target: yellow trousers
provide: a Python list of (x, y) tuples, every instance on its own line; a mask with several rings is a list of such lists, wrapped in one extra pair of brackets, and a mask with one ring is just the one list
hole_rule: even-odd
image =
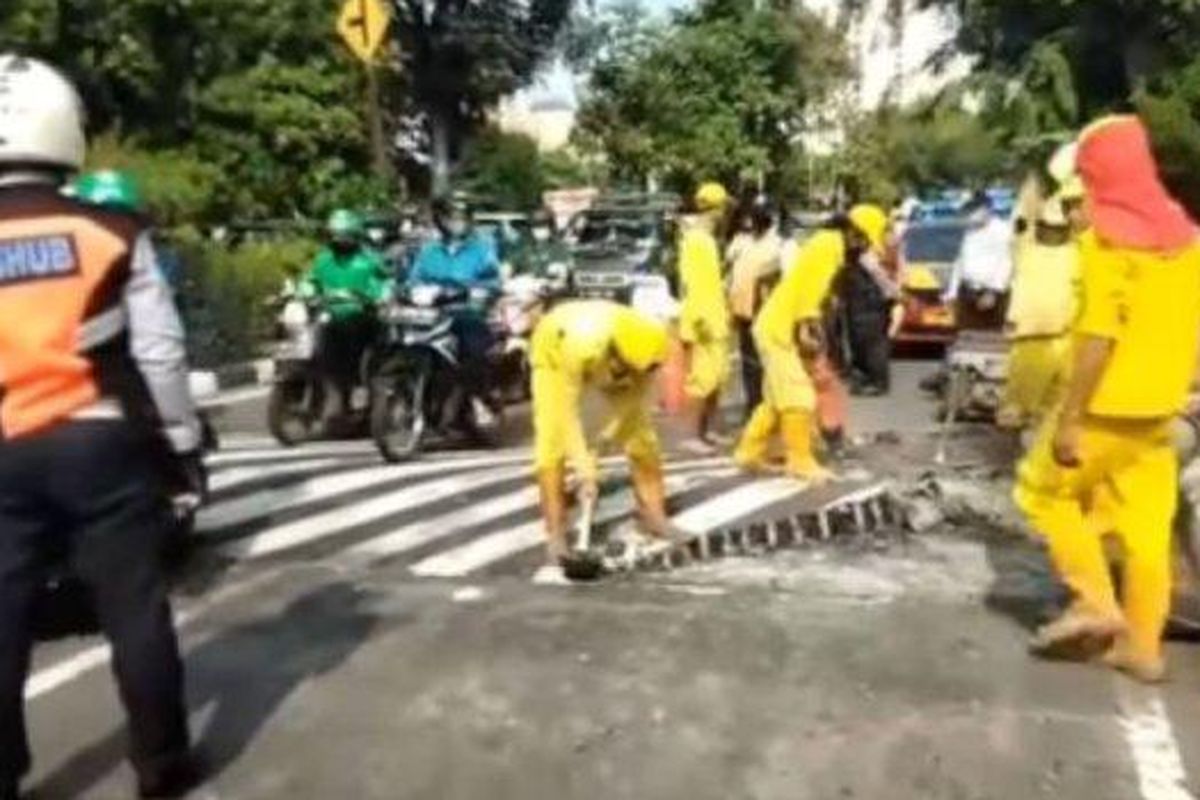
[(728, 338), (716, 338), (704, 343), (692, 342), (687, 343), (689, 363), (685, 386), (685, 394), (692, 399), (703, 399), (711, 397), (721, 392), (728, 381), (730, 370), (731, 346)]
[[(1055, 568), (1083, 607), (1092, 612), (1108, 616), (1123, 615), (1130, 628), (1129, 654), (1148, 662), (1162, 658), (1161, 639), (1171, 604), (1171, 536), (1177, 501), (1177, 459), (1169, 439), (1169, 420), (1132, 420), (1089, 418), (1084, 424), (1080, 446), (1081, 467), (1066, 469), (1055, 462), (1052, 451), (1054, 424), (1045, 425), (1038, 440), (1020, 467), (1015, 499), (1036, 531), (1045, 537)], [(1118, 605), (1100, 533), (1115, 532), (1123, 546), (1123, 603)]]
[(735, 454), (735, 460), (745, 468), (758, 469), (765, 464), (771, 441), (777, 431), (782, 433), (786, 451), (788, 473), (801, 478), (818, 476), (822, 471), (813, 453), (812, 444), (817, 398), (814, 383), (795, 347), (780, 347), (765, 337), (758, 337), (757, 343), (764, 371), (763, 400), (755, 410), (744, 430)]
[(1003, 426), (1017, 428), (1038, 424), (1059, 402), (1070, 366), (1071, 350), (1071, 336), (1030, 337), (1014, 340), (1011, 344), (1004, 398), (999, 418)]
[[(559, 370), (546, 367), (534, 368), (532, 383), (535, 467), (539, 471), (561, 467), (567, 459), (591, 461), (579, 416), (579, 400), (583, 387), (574, 385), (574, 380)], [(627, 390), (604, 392), (611, 406), (611, 416), (601, 436), (622, 446), (631, 461), (638, 463), (658, 463), (661, 459), (659, 442), (649, 411), (649, 383), (645, 382)], [(595, 466), (575, 463), (575, 468), (594, 472)]]

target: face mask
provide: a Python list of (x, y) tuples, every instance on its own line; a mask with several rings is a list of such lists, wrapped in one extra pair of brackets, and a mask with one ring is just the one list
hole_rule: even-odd
[(538, 242), (546, 242), (550, 240), (551, 234), (549, 229), (539, 228), (533, 230), (533, 239)]
[(331, 248), (335, 253), (342, 256), (350, 254), (356, 250), (357, 245), (354, 241), (338, 239), (332, 241)]
[(468, 229), (468, 225), (466, 221), (460, 218), (454, 218), (446, 222), (444, 227), (445, 233), (449, 238), (456, 239), (460, 239), (464, 237)]

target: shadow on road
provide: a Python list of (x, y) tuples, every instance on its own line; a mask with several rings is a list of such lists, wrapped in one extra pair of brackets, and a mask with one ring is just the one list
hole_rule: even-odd
[(1043, 548), (1035, 541), (1010, 531), (992, 528), (983, 533), (986, 555), (994, 577), (985, 599), (985, 605), (990, 609), (1010, 618), (1023, 628), (1031, 632), (1041, 625), (1058, 616), (1070, 601), (1068, 591), (1058, 580)]
[[(212, 778), (232, 765), (298, 687), (339, 667), (369, 638), (379, 618), (366, 610), (371, 594), (347, 583), (335, 583), (296, 599), (277, 617), (245, 624), (225, 631), (187, 654), (188, 697), (191, 716), (208, 712), (209, 721), (198, 737), (198, 749), (206, 760)], [(121, 728), (74, 756), (42, 782), (35, 796), (47, 799), (77, 797), (104, 779), (125, 759), (126, 735)]]

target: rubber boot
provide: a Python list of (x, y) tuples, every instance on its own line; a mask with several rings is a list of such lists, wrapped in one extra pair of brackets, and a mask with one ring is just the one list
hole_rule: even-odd
[(566, 515), (565, 470), (560, 466), (541, 470), (536, 473), (540, 497), (540, 502), (546, 537), (548, 564), (559, 564), (559, 559), (569, 554), (569, 545), (566, 532)]
[(786, 472), (789, 476), (812, 482), (825, 482), (833, 476), (818, 463), (813, 453), (813, 440), (814, 420), (812, 412), (792, 409), (782, 413), (782, 428), (787, 456)]
[(767, 403), (761, 403), (754, 411), (744, 430), (734, 455), (734, 460), (740, 469), (753, 474), (757, 474), (769, 471), (767, 460), (768, 449), (778, 421), (777, 413)]

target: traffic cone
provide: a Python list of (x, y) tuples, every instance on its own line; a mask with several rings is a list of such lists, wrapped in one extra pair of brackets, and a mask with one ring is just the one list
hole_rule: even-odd
[(686, 350), (677, 333), (673, 332), (669, 344), (667, 358), (660, 370), (660, 402), (663, 409), (669, 415), (683, 414), (687, 407), (685, 387), (688, 368)]

